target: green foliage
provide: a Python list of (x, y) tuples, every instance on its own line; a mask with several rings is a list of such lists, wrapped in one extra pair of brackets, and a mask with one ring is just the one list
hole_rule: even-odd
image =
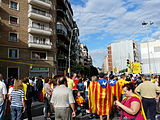
[(96, 67), (92, 66), (90, 66), (90, 76), (97, 76), (98, 75), (98, 71)]
[(71, 65), (71, 72), (74, 73), (79, 73), (83, 76), (88, 77), (95, 75), (98, 75), (98, 71), (96, 67), (92, 66), (87, 67), (82, 65), (83, 64), (79, 64), (75, 62)]
[(125, 69), (123, 69), (119, 71), (119, 73), (123, 73), (127, 72), (127, 68)]

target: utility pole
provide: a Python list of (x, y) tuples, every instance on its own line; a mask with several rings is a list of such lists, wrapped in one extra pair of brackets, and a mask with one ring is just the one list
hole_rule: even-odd
[[(148, 69), (150, 75), (151, 73), (151, 67), (150, 54), (149, 41), (149, 33), (147, 33), (147, 47), (148, 55), (148, 59), (149, 71)], [(148, 22), (143, 21), (142, 24), (142, 26), (146, 26), (151, 25), (154, 23), (152, 21)]]

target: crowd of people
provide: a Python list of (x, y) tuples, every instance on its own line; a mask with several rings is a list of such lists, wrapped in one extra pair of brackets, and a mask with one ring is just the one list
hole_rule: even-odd
[[(28, 120), (32, 120), (32, 114), (31, 110), (33, 101), (38, 101), (44, 103), (44, 107), (43, 111), (44, 115), (44, 120), (51, 119), (52, 114), (55, 113), (55, 120), (70, 120), (74, 119), (78, 115), (82, 115), (89, 114), (90, 118), (98, 117), (102, 120), (105, 116), (107, 120), (113, 119), (112, 118), (115, 114), (119, 115), (121, 120), (147, 120), (148, 117), (151, 120), (156, 120), (156, 112), (160, 113), (160, 108), (159, 104), (160, 98), (159, 94), (160, 92), (160, 76), (150, 75), (141, 75), (139, 74), (126, 76), (125, 74), (119, 75), (110, 75), (101, 73), (97, 76), (92, 76), (89, 78), (84, 77), (80, 74), (73, 73), (72, 77), (67, 74), (65, 76), (57, 75), (52, 78), (48, 77), (44, 78), (42, 76), (30, 78), (29, 77), (25, 77), (21, 79), (12, 78), (6, 83), (4, 79), (2, 74), (0, 74), (0, 120), (5, 120), (4, 118), (5, 110), (7, 114), (11, 113), (11, 120), (22, 120), (25, 113), (27, 116)], [(115, 112), (114, 109), (119, 110), (119, 112)], [(9, 109), (8, 106), (8, 102), (9, 104)]]

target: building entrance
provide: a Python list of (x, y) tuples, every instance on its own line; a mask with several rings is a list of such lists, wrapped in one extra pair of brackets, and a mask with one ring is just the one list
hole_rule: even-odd
[(18, 79), (19, 75), (18, 77), (18, 68), (8, 68), (8, 78), (14, 78)]

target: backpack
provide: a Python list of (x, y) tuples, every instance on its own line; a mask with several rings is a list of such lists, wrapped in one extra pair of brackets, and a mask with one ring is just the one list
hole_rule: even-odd
[(27, 100), (32, 98), (34, 95), (34, 87), (32, 86), (33, 85), (27, 84), (27, 88), (26, 95)]
[(36, 88), (38, 91), (42, 91), (43, 87), (43, 81), (40, 79), (38, 79), (36, 83)]

